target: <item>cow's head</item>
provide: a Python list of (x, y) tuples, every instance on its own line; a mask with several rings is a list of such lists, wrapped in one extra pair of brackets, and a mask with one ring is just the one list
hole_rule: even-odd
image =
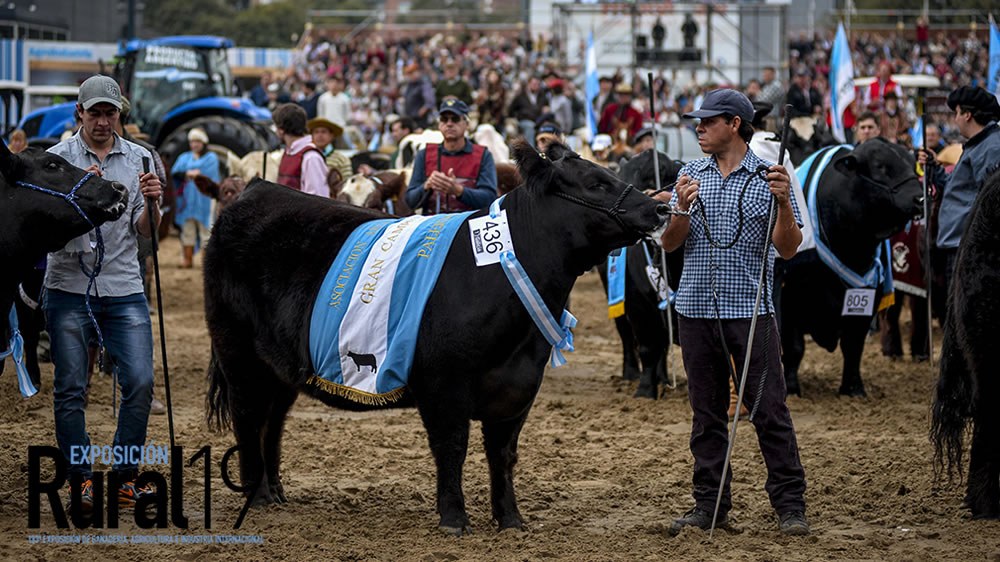
[(602, 259), (610, 250), (635, 243), (643, 234), (653, 231), (664, 223), (668, 215), (668, 206), (644, 195), (640, 189), (623, 181), (604, 167), (583, 159), (563, 144), (553, 143), (542, 156), (526, 142), (520, 141), (513, 145), (513, 154), (525, 183), (525, 189), (535, 197), (543, 198), (547, 212), (562, 214), (559, 218), (570, 228), (582, 247), (588, 247), (593, 251), (594, 263)]
[(653, 157), (654, 153), (653, 149), (647, 149), (626, 162), (620, 169), (619, 174), (623, 181), (633, 184), (636, 188), (644, 191), (656, 188), (655, 169), (658, 165), (660, 176), (660, 187), (668, 187), (675, 182), (682, 164), (671, 159), (662, 152), (657, 152), (657, 162), (654, 167)]
[(337, 200), (343, 201), (353, 205), (363, 207), (372, 195), (376, 195), (377, 187), (376, 182), (362, 174), (356, 174), (347, 178), (343, 183), (336, 197)]
[(225, 208), (237, 200), (246, 187), (246, 183), (242, 177), (234, 175), (227, 177), (218, 184), (206, 176), (202, 175), (195, 176), (194, 182), (200, 192), (209, 197), (217, 201), (216, 208), (216, 215), (220, 214)]
[[(34, 148), (14, 155), (0, 142), (0, 209), (0, 246), (5, 254), (1, 257), (6, 263), (41, 260), (44, 253), (55, 251), (63, 247), (73, 238), (88, 232), (92, 227), (71, 204), (58, 194), (69, 194), (85, 175), (85, 171), (70, 164), (60, 156)], [(93, 174), (76, 189), (74, 200), (84, 214), (96, 226), (120, 218), (127, 208), (128, 192), (122, 184), (105, 180)], [(26, 184), (56, 193), (47, 193)]]
[(838, 203), (849, 209), (847, 217), (857, 217), (857, 224), (862, 230), (871, 230), (877, 240), (887, 238), (901, 231), (910, 220), (922, 216), (923, 208), (923, 188), (915, 172), (915, 160), (911, 153), (901, 146), (880, 137), (864, 142), (847, 155), (835, 160), (834, 167), (850, 179), (849, 189), (843, 190), (846, 196)]

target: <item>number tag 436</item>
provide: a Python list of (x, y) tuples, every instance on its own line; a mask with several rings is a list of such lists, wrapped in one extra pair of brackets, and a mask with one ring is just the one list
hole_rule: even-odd
[(875, 297), (875, 289), (848, 289), (845, 295), (842, 312), (842, 316), (871, 316), (872, 314)]
[(501, 253), (507, 251), (513, 251), (513, 247), (507, 219), (506, 210), (502, 210), (498, 217), (494, 218), (487, 215), (469, 220), (469, 229), (471, 237), (472, 247), (477, 267), (481, 267), (499, 262)]

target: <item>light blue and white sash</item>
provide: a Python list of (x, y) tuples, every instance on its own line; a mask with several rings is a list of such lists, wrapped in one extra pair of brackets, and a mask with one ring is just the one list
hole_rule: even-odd
[[(860, 275), (841, 262), (822, 238), (818, 214), (817, 193), (819, 182), (823, 172), (833, 157), (840, 153), (840, 149), (853, 150), (851, 145), (838, 145), (820, 150), (807, 158), (796, 170), (796, 174), (808, 180), (807, 193), (807, 204), (810, 217), (817, 230), (815, 238), (816, 249), (821, 261), (837, 274), (849, 286), (855, 288), (874, 288), (888, 280), (889, 292), (892, 292), (891, 269), (884, 266), (882, 258), (883, 244), (878, 245), (872, 265), (864, 275)], [(888, 239), (885, 244), (888, 253)]]
[(309, 344), (314, 373), (307, 382), (331, 393), (360, 403), (379, 405), (395, 401), (401, 397), (410, 372), (422, 315), (428, 298), (434, 287), (455, 235), (471, 212), (369, 221), (357, 227), (345, 241), (325, 278), (315, 301), (310, 322)]
[(16, 306), (13, 304), (9, 316), (9, 320), (11, 332), (11, 337), (6, 351), (0, 351), (0, 361), (3, 361), (7, 356), (11, 356), (14, 363), (19, 390), (23, 397), (29, 397), (35, 395), (38, 391), (34, 386), (27, 371), (24, 361), (24, 342), (18, 328), (18, 320), (16, 312)]
[[(554, 368), (567, 363), (561, 350), (574, 351), (572, 328), (576, 326), (577, 320), (568, 310), (564, 310), (558, 323), (557, 323), (516, 257), (513, 251), (505, 251), (500, 256), (500, 264), (514, 290), (536, 325), (546, 339), (553, 347), (550, 357), (550, 363)], [(495, 219), (501, 214), (500, 205), (504, 197), (500, 197), (493, 202), (490, 207), (490, 216)]]

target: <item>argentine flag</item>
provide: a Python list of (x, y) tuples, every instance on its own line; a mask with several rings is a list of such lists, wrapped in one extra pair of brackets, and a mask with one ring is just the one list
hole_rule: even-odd
[(990, 93), (994, 94), (1000, 102), (1000, 32), (997, 27), (996, 23), (991, 21), (990, 28), (989, 57), (988, 82), (987, 89)]
[(597, 134), (598, 116), (595, 115), (593, 104), (594, 100), (599, 94), (599, 83), (597, 71), (596, 54), (594, 44), (593, 30), (589, 36), (586, 50), (585, 75), (586, 115), (588, 132), (587, 143), (591, 142)]
[(910, 130), (911, 144), (914, 148), (923, 147), (923, 116), (917, 119), (914, 125)]
[(855, 93), (853, 81), (854, 75), (853, 63), (842, 22), (838, 27), (831, 55), (829, 82), (831, 86), (831, 110), (832, 134), (838, 142), (846, 142), (843, 119), (844, 112), (855, 98)]

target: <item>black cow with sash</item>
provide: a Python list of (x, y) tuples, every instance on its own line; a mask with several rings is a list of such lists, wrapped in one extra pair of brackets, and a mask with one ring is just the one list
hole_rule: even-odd
[[(337, 407), (377, 406), (414, 400), (423, 421), (437, 468), (437, 507), (440, 530), (460, 536), (470, 528), (461, 481), (472, 419), (480, 420), (490, 474), (492, 514), (501, 529), (523, 527), (512, 484), (519, 435), (539, 388), (547, 361), (564, 362), (559, 351), (572, 349), (572, 316), (562, 312), (577, 277), (604, 260), (609, 251), (632, 243), (664, 223), (669, 210), (601, 167), (586, 161), (561, 144), (551, 145), (543, 156), (522, 140), (512, 150), (526, 184), (485, 209), (470, 213), (411, 217), (390, 223), (381, 212), (308, 196), (258, 179), (218, 219), (206, 251), (204, 272), (206, 315), (214, 353), (209, 372), (208, 416), (216, 424), (231, 425), (240, 446), (240, 475), (257, 505), (286, 501), (279, 474), (282, 428), (289, 409), (301, 391)], [(440, 259), (440, 268), (408, 285), (400, 283), (400, 274)], [(352, 310), (387, 306), (374, 322), (350, 321)], [(403, 288), (425, 291), (423, 301), (395, 299)], [(398, 251), (394, 262), (380, 257)], [(375, 330), (382, 338), (366, 337)], [(412, 328), (408, 333), (391, 326)]]
[(821, 347), (831, 352), (840, 344), (844, 359), (840, 395), (866, 396), (860, 372), (860, 362), (865, 340), (874, 315), (880, 307), (891, 303), (890, 253), (886, 247), (886, 240), (903, 229), (908, 222), (922, 214), (923, 188), (915, 172), (915, 159), (903, 148), (880, 137), (853, 148), (847, 145), (825, 148), (808, 158), (796, 171), (802, 183), (815, 231), (817, 249), (802, 252), (788, 261), (780, 298), (780, 325), (787, 390), (791, 394), (801, 394), (797, 371), (804, 353), (804, 336), (809, 333)]
[(48, 253), (62, 248), (71, 240), (110, 220), (115, 220), (126, 211), (127, 191), (120, 183), (107, 181), (73, 166), (60, 156), (35, 149), (13, 155), (0, 141), (0, 232), (0, 374), (4, 368), (3, 358), (13, 354), (21, 393), (27, 397), (37, 392), (23, 361), (24, 344), (19, 331), (14, 304), (20, 297), (19, 285)]
[[(674, 314), (667, 302), (671, 293), (677, 290), (683, 262), (683, 247), (673, 252), (663, 253), (658, 236), (652, 236), (627, 247), (615, 251), (606, 264), (599, 267), (602, 283), (609, 294), (609, 316), (613, 318), (623, 346), (622, 376), (626, 380), (639, 380), (634, 397), (658, 398), (659, 385), (668, 383), (667, 356), (669, 345), (677, 343), (676, 333), (671, 343), (667, 314)], [(652, 149), (643, 152), (626, 162), (618, 173), (623, 181), (645, 191), (656, 187)], [(671, 189), (682, 164), (661, 152), (657, 155), (661, 186)], [(663, 279), (664, 258), (666, 262), (667, 279)]]
[(943, 338), (939, 378), (932, 410), (931, 438), (935, 446), (935, 468), (938, 477), (946, 461), (948, 478), (952, 478), (955, 467), (961, 474), (966, 431), (972, 434), (966, 493), (963, 507), (970, 508), (973, 519), (1000, 519), (1000, 418), (995, 410), (1000, 394), (1000, 379), (996, 371), (996, 328), (1000, 319), (1000, 232), (1000, 171), (986, 180), (975, 201), (959, 246), (951, 284)]

